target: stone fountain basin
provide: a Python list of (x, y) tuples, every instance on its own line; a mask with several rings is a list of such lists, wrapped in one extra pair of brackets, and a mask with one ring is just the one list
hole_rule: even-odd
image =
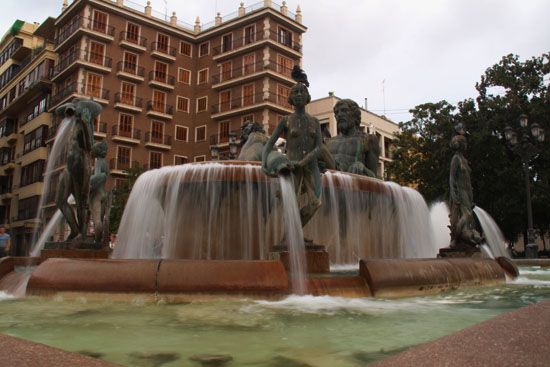
[[(280, 297), (290, 294), (290, 278), (281, 261), (203, 260), (165, 260), (159, 259), (137, 260), (50, 258), (38, 265), (31, 274), (27, 288), (27, 295), (51, 295), (59, 293), (136, 293), (158, 295), (191, 294), (240, 295), (266, 297)], [(357, 275), (330, 274), (308, 274), (308, 294), (353, 297), (366, 297), (370, 296), (387, 298), (406, 297), (434, 294), (466, 287), (488, 286), (505, 283), (505, 272), (495, 260), (478, 258), (455, 259), (363, 259), (359, 262)], [(13, 264), (25, 261), (5, 258), (0, 261), (1, 276), (5, 278), (13, 274)]]

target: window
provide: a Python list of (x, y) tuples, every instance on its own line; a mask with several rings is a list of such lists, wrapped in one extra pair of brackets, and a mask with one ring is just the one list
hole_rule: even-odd
[(243, 57), (243, 74), (246, 75), (253, 73), (255, 68), (254, 69), (255, 59), (255, 54), (248, 54)]
[(278, 85), (277, 102), (278, 104), (288, 108), (292, 108), (288, 102), (288, 98), (290, 89), (286, 86)]
[(243, 85), (243, 106), (253, 105), (254, 101), (254, 84)]
[(197, 112), (207, 111), (207, 98), (206, 96), (204, 97), (199, 98), (196, 100), (197, 106)]
[(38, 148), (45, 146), (45, 141), (47, 137), (48, 127), (46, 126), (41, 126), (36, 129), (32, 131), (24, 136), (24, 145), (23, 154), (27, 153)]
[(228, 61), (221, 64), (221, 81), (225, 81), (231, 79), (232, 66), (232, 62), (230, 61)]
[(95, 74), (91, 73), (87, 73), (85, 90), (85, 94), (88, 96), (98, 98), (102, 98), (101, 94), (102, 76)]
[(159, 33), (157, 35), (157, 45), (156, 50), (157, 50), (164, 53), (168, 53), (169, 41), (169, 36)]
[(293, 46), (292, 45), (292, 33), (289, 31), (283, 28), (279, 28), (278, 31), (278, 42), (289, 47)]
[(229, 90), (224, 91), (220, 92), (220, 111), (218, 112), (222, 112), (230, 110), (231, 106), (230, 104), (231, 102), (231, 91)]
[(255, 41), (255, 27), (256, 26), (253, 25), (245, 27), (244, 32), (244, 45), (249, 44)]
[(150, 152), (149, 161), (149, 169), (156, 169), (162, 167), (162, 153), (158, 152)]
[(187, 56), (191, 56), (192, 54), (191, 55), (192, 50), (191, 45), (190, 43), (184, 41), (180, 41), (180, 45), (179, 50), (180, 54), (186, 55)]
[(249, 122), (254, 122), (254, 116), (253, 114), (249, 114), (242, 117), (242, 124), (240, 125), (243, 125)]
[(189, 112), (189, 99), (185, 97), (179, 96), (177, 96), (177, 105), (176, 107), (178, 111), (187, 112)]
[(189, 70), (181, 68), (178, 68), (178, 82), (186, 84), (191, 84), (191, 73)]
[(95, 64), (99, 65), (103, 65), (104, 61), (104, 59), (105, 45), (97, 42), (91, 41), (90, 44), (90, 50), (89, 57), (88, 61)]
[(188, 140), (188, 128), (184, 126), (178, 125), (176, 125), (175, 128), (175, 140), (187, 142)]
[(205, 42), (199, 45), (199, 57), (201, 57), (209, 54), (209, 50), (210, 46), (209, 47), (209, 42)]
[(222, 36), (222, 52), (227, 52), (231, 50), (232, 48), (233, 40), (233, 36), (231, 33)]
[(208, 82), (208, 68), (206, 68), (198, 71), (197, 84), (203, 84)]
[(205, 141), (206, 139), (206, 125), (202, 125), (204, 126), (199, 126), (195, 128), (195, 140), (196, 142)]
[(290, 77), (293, 66), (294, 61), (286, 57), (279, 55), (278, 54), (277, 61), (277, 71), (281, 74), (286, 75), (284, 76)]
[(195, 156), (194, 158), (194, 162), (202, 162), (206, 161), (206, 157), (205, 155), (201, 155), (199, 156)]
[(134, 105), (136, 86), (133, 84), (125, 82), (122, 82), (121, 85), (121, 100), (120, 98), (121, 103), (129, 105)]
[(24, 186), (29, 185), (36, 182), (41, 182), (43, 179), (43, 170), (45, 166), (44, 164), (45, 160), (38, 160), (30, 164), (21, 168), (21, 177), (20, 186)]
[(37, 213), (40, 197), (39, 195), (19, 200), (18, 209), (18, 220), (22, 220), (35, 218)]
[(133, 116), (128, 114), (124, 114), (122, 112), (119, 116), (119, 120), (118, 135), (121, 136), (132, 138), (132, 136)]
[(138, 55), (128, 52), (124, 52), (123, 59), (123, 71), (129, 73), (133, 74), (137, 74)]
[(163, 139), (164, 135), (164, 123), (160, 121), (154, 121), (154, 119), (151, 123), (151, 142), (162, 144), (164, 143)]
[(107, 14), (96, 10), (95, 9), (93, 13), (92, 24), (92, 29), (95, 31), (102, 33), (107, 33), (107, 21), (108, 17)]
[(131, 148), (122, 146), (118, 146), (117, 148), (117, 152), (116, 169), (123, 170), (130, 168), (131, 154)]
[(219, 125), (219, 132), (218, 130), (219, 138), (219, 143), (221, 143), (228, 142), (229, 138), (229, 135), (230, 121), (221, 121)]
[(152, 110), (158, 112), (164, 113), (165, 111), (166, 97), (166, 93), (160, 91), (154, 90), (153, 91)]
[(174, 155), (174, 165), (180, 165), (188, 163), (188, 158), (185, 156)]
[(154, 80), (160, 82), (166, 83), (168, 70), (168, 65), (165, 63), (157, 61), (155, 61), (154, 70)]
[(137, 44), (139, 44), (140, 26), (134, 23), (127, 22), (126, 33), (126, 41)]

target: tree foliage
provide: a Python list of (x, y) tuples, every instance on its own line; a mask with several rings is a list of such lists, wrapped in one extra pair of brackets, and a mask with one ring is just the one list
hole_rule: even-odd
[(506, 125), (519, 129), (518, 117), (522, 114), (527, 114), (531, 123), (537, 122), (547, 133), (539, 155), (529, 164), (534, 213), (535, 227), (544, 231), (549, 230), (550, 220), (550, 97), (546, 79), (550, 77), (550, 54), (544, 54), (522, 62), (517, 55), (508, 55), (502, 58), (499, 63), (487, 69), (476, 86), (478, 95), (475, 100), (467, 99), (454, 106), (445, 101), (422, 104), (411, 110), (412, 120), (400, 124), (401, 131), (397, 136), (395, 158), (389, 168), (389, 174), (400, 184), (415, 186), (429, 202), (448, 199), (448, 181), (450, 161), (453, 153), (449, 146), (455, 124), (462, 122), (469, 133), (466, 156), (470, 163), (475, 203), (489, 212), (495, 219), (508, 239), (514, 239), (526, 229), (525, 183), (520, 158), (511, 152), (506, 144), (503, 132)]

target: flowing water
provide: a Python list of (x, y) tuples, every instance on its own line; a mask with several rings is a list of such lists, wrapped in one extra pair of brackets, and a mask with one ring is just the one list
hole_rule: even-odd
[[(141, 175), (135, 184), (122, 217), (113, 258), (157, 258), (218, 259), (267, 259), (274, 246), (282, 243), (284, 231), (282, 218), (284, 207), (277, 195), (280, 185), (278, 180), (265, 177), (258, 165), (207, 163), (183, 165), (148, 171)], [(322, 206), (304, 229), (304, 235), (315, 243), (326, 246), (333, 264), (357, 263), (358, 259), (366, 257), (435, 257), (438, 250), (432, 235), (429, 211), (421, 195), (414, 190), (397, 185), (336, 172), (327, 172), (323, 177)], [(367, 180), (372, 191), (360, 188), (359, 180)]]
[(292, 176), (281, 176), (279, 179), (280, 183), (285, 237), (289, 254), (290, 266), (290, 274), (293, 294), (302, 295), (306, 293), (306, 274), (305, 251), (304, 239), (300, 217), (300, 214), (294, 190), (294, 184)]
[(144, 366), (171, 367), (200, 365), (188, 359), (195, 354), (228, 354), (234, 358), (232, 366), (276, 366), (359, 367), (407, 348), (451, 333), (509, 311), (546, 299), (550, 299), (550, 269), (531, 267), (520, 268), (521, 276), (514, 282), (496, 287), (478, 288), (451, 292), (436, 296), (395, 300), (360, 298), (356, 299), (333, 297), (293, 296), (278, 300), (260, 300), (241, 298), (211, 299), (197, 298), (178, 303), (171, 303), (163, 300), (153, 301), (136, 295), (124, 302), (108, 298), (96, 299), (81, 297), (28, 298), (18, 299), (0, 292), (0, 332), (67, 350), (91, 355), (126, 366)]
[(478, 219), (482, 229), (485, 240), (492, 253), (493, 257), (505, 257), (509, 258), (511, 256), (506, 249), (506, 240), (500, 229), (497, 224), (494, 220), (486, 211), (481, 208), (476, 206), (474, 208), (474, 212)]

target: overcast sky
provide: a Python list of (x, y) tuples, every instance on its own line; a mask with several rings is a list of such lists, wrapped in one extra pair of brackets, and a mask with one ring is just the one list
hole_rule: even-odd
[[(304, 66), (311, 84), (310, 91), (314, 99), (324, 97), (330, 91), (343, 98), (352, 98), (362, 105), (367, 96), (369, 109), (383, 115), (385, 106), (387, 116), (397, 122), (408, 119), (407, 110), (418, 104), (445, 99), (452, 103), (475, 95), (474, 86), (486, 68), (498, 62), (503, 55), (514, 53), (524, 59), (550, 52), (550, 1), (545, 0), (296, 0), (287, 0), (288, 9), (294, 12), (298, 4), (302, 7), (303, 23), (309, 28), (304, 37)], [(168, 14), (175, 10), (179, 19), (192, 24), (197, 14), (204, 23), (212, 21), (217, 10), (223, 15), (236, 11), (240, 0), (151, 0), (153, 9), (164, 13), (166, 2)], [(0, 21), (4, 33), (15, 19), (42, 22), (47, 15), (58, 16), (63, 0), (3, 0), (3, 15)], [(257, 0), (246, 2), (244, 6), (254, 4)], [(132, 0), (144, 4), (144, 0)]]

